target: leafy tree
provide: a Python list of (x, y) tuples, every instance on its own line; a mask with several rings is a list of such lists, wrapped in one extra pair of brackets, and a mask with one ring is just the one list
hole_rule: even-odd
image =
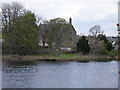
[[(31, 54), (35, 52), (35, 49), (37, 49), (38, 42), (37, 27), (36, 22), (36, 18), (34, 14), (30, 11), (28, 11), (24, 9), (23, 8), (19, 3), (15, 3), (9, 4), (9, 3), (7, 4), (3, 4), (2, 11), (2, 21), (3, 25), (2, 32), (3, 37), (2, 38), (4, 39), (3, 48), (7, 47), (6, 49), (10, 48), (11, 49), (9, 53), (13, 54), (17, 54), (22, 55)], [(8, 6), (10, 7), (7, 7)]]
[(107, 50), (110, 51), (112, 50), (112, 43), (108, 42), (107, 37), (106, 39), (106, 35), (100, 34), (97, 36), (97, 38), (99, 41), (103, 40), (105, 44), (106, 45), (104, 45)]
[(50, 25), (48, 25), (49, 29), (48, 38), (47, 39), (50, 47), (52, 47), (52, 43), (55, 43), (56, 49), (59, 49), (60, 46), (62, 41), (64, 40), (68, 33), (71, 29), (70, 25), (71, 26), (72, 25), (68, 23), (65, 19), (61, 18), (54, 18), (56, 19), (51, 19), (48, 24)]
[(88, 43), (88, 39), (87, 41), (85, 36), (82, 36), (79, 40), (77, 44), (77, 52), (83, 52), (83, 54), (89, 53), (90, 51), (90, 47)]
[(14, 35), (16, 39), (16, 45), (15, 47), (16, 53), (21, 55), (32, 54), (37, 47), (38, 43), (37, 27), (36, 23), (36, 19), (34, 13), (33, 13), (29, 11), (25, 11), (23, 15), (20, 17), (18, 17), (16, 25), (13, 26), (14, 28), (13, 36)]

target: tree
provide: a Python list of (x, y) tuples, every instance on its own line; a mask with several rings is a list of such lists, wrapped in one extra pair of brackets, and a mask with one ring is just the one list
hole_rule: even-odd
[(16, 39), (16, 47), (14, 47), (16, 51), (16, 53), (20, 55), (33, 54), (37, 47), (38, 43), (37, 27), (36, 23), (36, 19), (34, 13), (33, 13), (30, 11), (24, 11), (24, 14), (20, 17), (18, 17), (16, 25), (15, 24), (13, 28), (14, 28), (13, 36), (14, 35)]
[(104, 41), (98, 41), (95, 46), (94, 44), (92, 48), (93, 48), (92, 51), (93, 49), (92, 53), (95, 54), (100, 55), (104, 55), (108, 53), (107, 48), (106, 50)]
[(96, 39), (92, 37), (89, 37), (89, 41), (91, 50), (91, 54), (102, 55), (103, 55), (107, 54), (108, 50), (107, 52), (106, 46), (103, 40), (99, 40), (101, 41), (97, 40), (96, 42)]
[(60, 45), (63, 40), (63, 38), (64, 40), (66, 36), (71, 29), (70, 25), (71, 26), (72, 25), (68, 23), (65, 19), (61, 18), (54, 18), (56, 19), (51, 19), (48, 24), (49, 24), (49, 31), (48, 38), (47, 38), (50, 48), (52, 45), (52, 43), (55, 43), (56, 49), (59, 49)]
[[(11, 4), (3, 4), (2, 11), (2, 17), (3, 29), (2, 27), (3, 39), (5, 40), (7, 47), (10, 47), (11, 48), (11, 52), (9, 53), (13, 54), (17, 54), (22, 55), (30, 54), (34, 53), (36, 48), (37, 48), (38, 42), (37, 27), (36, 22), (36, 18), (34, 14), (30, 11), (23, 9), (21, 5), (18, 3), (13, 3)], [(7, 7), (8, 5), (9, 7), (9, 8)]]
[(42, 39), (43, 47), (44, 47), (48, 36), (49, 30), (48, 20), (47, 22), (46, 20), (43, 22), (44, 23), (39, 25), (39, 29), (38, 32), (40, 37), (38, 37)]
[(22, 14), (23, 10), (24, 9), (22, 5), (16, 2), (12, 2), (14, 3), (4, 3), (1, 8), (2, 10), (2, 16), (1, 14), (2, 20), (2, 26), (3, 24), (2, 31), (2, 37), (5, 41), (8, 46), (9, 46), (11, 50), (10, 51), (12, 55), (13, 52), (13, 48), (15, 44), (15, 38), (13, 34), (13, 26), (16, 24), (17, 18), (18, 17)]
[(106, 39), (106, 35), (102, 34), (100, 34), (97, 36), (97, 40), (104, 40), (105, 44), (109, 43), (108, 42), (107, 37)]
[(112, 43), (109, 42), (107, 45), (107, 50), (110, 51), (112, 50)]
[(89, 31), (92, 36), (96, 38), (98, 34), (103, 33), (103, 31), (101, 31), (101, 29), (100, 25), (96, 25), (92, 27), (92, 29), (91, 27)]
[(106, 39), (106, 35), (100, 34), (97, 36), (97, 38), (99, 41), (103, 40), (105, 44), (105, 48), (109, 51), (113, 50), (112, 49), (112, 43), (108, 42), (107, 37)]
[(90, 47), (88, 43), (88, 39), (87, 41), (85, 36), (82, 36), (79, 40), (77, 44), (77, 52), (83, 52), (83, 54), (89, 53), (90, 51)]

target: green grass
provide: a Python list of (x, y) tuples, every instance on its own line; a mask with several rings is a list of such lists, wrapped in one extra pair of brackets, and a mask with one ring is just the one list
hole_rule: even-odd
[(59, 55), (57, 58), (56, 56), (57, 60), (66, 60), (79, 61), (111, 61), (111, 58), (107, 56), (100, 56), (92, 55), (88, 55), (74, 54), (63, 54)]
[(71, 54), (62, 54), (58, 56), (57, 59), (60, 60), (72, 60), (73, 58), (73, 60), (81, 57), (79, 56), (81, 55)]
[(63, 44), (60, 46), (65, 47), (69, 46), (76, 47), (76, 44)]

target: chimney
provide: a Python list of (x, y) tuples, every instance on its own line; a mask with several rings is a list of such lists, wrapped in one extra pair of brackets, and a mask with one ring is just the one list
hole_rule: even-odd
[(72, 24), (72, 18), (70, 16), (69, 23)]

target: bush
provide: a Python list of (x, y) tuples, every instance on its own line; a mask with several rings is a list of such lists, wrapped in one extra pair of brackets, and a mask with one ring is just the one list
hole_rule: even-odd
[(107, 49), (105, 47), (101, 52), (100, 54), (103, 55), (107, 55), (109, 53)]
[(106, 48), (106, 45), (103, 40), (101, 41), (97, 41), (93, 39), (92, 39), (90, 43), (91, 51), (92, 54), (103, 55), (107, 55), (108, 52)]
[(108, 52), (108, 55), (111, 57), (115, 57), (115, 53), (113, 52)]
[(113, 52), (116, 57), (118, 54), (118, 50), (114, 50)]

